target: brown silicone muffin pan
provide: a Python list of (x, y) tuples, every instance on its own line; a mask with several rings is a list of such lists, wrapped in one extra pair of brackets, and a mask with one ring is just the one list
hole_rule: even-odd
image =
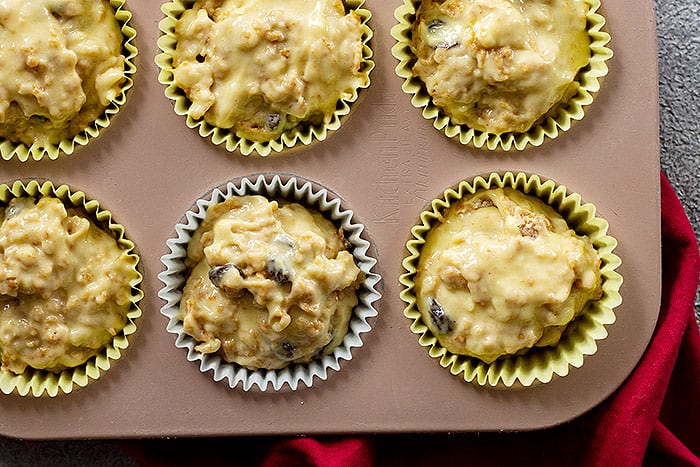
[[(538, 429), (565, 422), (593, 408), (618, 388), (640, 360), (653, 332), (659, 311), (661, 276), (659, 174), (658, 101), (654, 15), (651, 1), (621, 0), (602, 3), (614, 54), (600, 92), (582, 121), (541, 147), (506, 153), (469, 148), (447, 139), (412, 106), (394, 69), (398, 62), (390, 53), (395, 42), (390, 33), (399, 0), (367, 0), (365, 7), (372, 11), (374, 68), (371, 84), (344, 125), (327, 140), (300, 151), (264, 158), (230, 153), (198, 135), (174, 112), (157, 79), (156, 54), (161, 1), (127, 1), (138, 34), (135, 84), (123, 109), (103, 135), (71, 156), (36, 162), (3, 161), (0, 165), (0, 182), (39, 177), (71, 186), (100, 201), (126, 229), (142, 255), (144, 274), (143, 316), (127, 350), (106, 374), (86, 387), (53, 398), (12, 395), (0, 396), (0, 435), (29, 438), (142, 437), (277, 434), (368, 433)], [(406, 239), (424, 204), (461, 180), (492, 172), (529, 172), (551, 179), (580, 194), (610, 225), (609, 233), (619, 240), (623, 304), (615, 310), (617, 320), (595, 354), (565, 377), (524, 389), (494, 389), (464, 382), (431, 359), (408, 328), (398, 282)], [(372, 331), (362, 336), (365, 344), (325, 380), (315, 380), (313, 386), (271, 391), (232, 389), (187, 360), (185, 351), (175, 347), (175, 336), (166, 331), (167, 318), (160, 314), (160, 257), (168, 252), (166, 245), (182, 215), (200, 195), (230, 179), (260, 172), (294, 174), (317, 182), (339, 194), (365, 226), (374, 247), (383, 284)]]

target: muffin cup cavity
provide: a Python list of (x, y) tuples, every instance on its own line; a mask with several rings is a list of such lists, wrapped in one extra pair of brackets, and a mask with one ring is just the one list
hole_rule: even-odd
[[(373, 304), (381, 297), (377, 287), (382, 278), (373, 271), (377, 261), (372, 257), (364, 226), (356, 221), (353, 211), (344, 208), (340, 198), (329, 190), (311, 181), (290, 175), (257, 174), (232, 180), (206, 194), (196, 202), (175, 227), (175, 236), (167, 241), (169, 252), (160, 258), (166, 269), (158, 275), (163, 285), (158, 296), (165, 301), (160, 312), (168, 318), (167, 331), (177, 336), (175, 342), (176, 347), (186, 349), (188, 361), (199, 362), (199, 369), (204, 373), (211, 370), (215, 381), (225, 380), (232, 389), (240, 385), (245, 392), (256, 386), (262, 391), (270, 390), (278, 391), (286, 385), (295, 391), (301, 384), (311, 388), (315, 377), (325, 381), (331, 370), (340, 371), (341, 360), (351, 360), (353, 349), (363, 345), (362, 334), (371, 331), (370, 319), (378, 314)], [(188, 244), (194, 233), (205, 217), (207, 208), (231, 197), (245, 195), (258, 195), (295, 202), (318, 211), (341, 228), (351, 246), (350, 250), (358, 267), (366, 276), (358, 291), (358, 303), (354, 309), (344, 341), (330, 354), (306, 364), (294, 364), (279, 370), (249, 370), (237, 364), (227, 362), (217, 354), (203, 354), (195, 350), (198, 341), (183, 332), (183, 324), (179, 317), (179, 306), (188, 272), (185, 265)]]
[(126, 0), (108, 0), (122, 33), (122, 48), (121, 52), (124, 57), (124, 76), (119, 92), (110, 102), (101, 115), (74, 137), (52, 144), (45, 145), (36, 143), (29, 145), (0, 138), (0, 156), (4, 160), (10, 160), (16, 158), (23, 163), (29, 160), (39, 161), (46, 158), (54, 160), (63, 155), (72, 155), (80, 146), (85, 146), (100, 135), (102, 131), (108, 128), (127, 100), (128, 91), (134, 86), (133, 76), (136, 72), (135, 59), (139, 53), (134, 43), (137, 32), (131, 25), (132, 14), (126, 7)]
[(613, 56), (613, 52), (607, 45), (611, 39), (610, 35), (603, 30), (606, 22), (605, 18), (599, 11), (601, 7), (601, 0), (584, 0), (589, 7), (587, 15), (587, 30), (590, 41), (590, 56), (588, 64), (580, 70), (575, 79), (578, 84), (577, 92), (568, 99), (557, 104), (526, 132), (510, 132), (499, 134), (474, 129), (467, 126), (453, 123), (448, 115), (435, 105), (422, 80), (414, 74), (412, 69), (416, 59), (411, 49), (412, 30), (420, 0), (405, 0), (393, 13), (398, 22), (391, 28), (391, 34), (396, 41), (392, 49), (392, 54), (400, 62), (395, 68), (396, 75), (404, 79), (402, 90), (411, 97), (411, 102), (414, 107), (420, 109), (424, 118), (433, 122), (433, 126), (448, 137), (462, 144), (494, 151), (522, 151), (529, 146), (536, 147), (540, 146), (548, 139), (554, 139), (560, 134), (570, 129), (574, 122), (584, 117), (586, 107), (592, 104), (595, 96), (600, 89), (601, 82), (608, 72), (607, 61)]
[[(606, 326), (613, 324), (616, 318), (613, 310), (623, 302), (619, 292), (623, 277), (616, 271), (622, 260), (613, 252), (617, 245), (616, 239), (607, 234), (608, 224), (605, 220), (596, 216), (596, 208), (590, 204), (583, 204), (580, 195), (568, 192), (567, 188), (550, 180), (544, 180), (536, 175), (507, 172), (501, 175), (496, 173), (460, 182), (457, 186), (446, 190), (441, 198), (435, 199), (420, 214), (419, 221), (411, 230), (410, 240), (406, 243), (407, 254), (403, 261), (404, 272), (398, 280), (402, 286), (401, 298), (406, 304), (404, 314), (411, 322), (410, 329), (418, 338), (420, 345), (427, 348), (428, 354), (455, 375), (481, 386), (500, 387), (527, 387), (537, 383), (548, 383), (557, 375), (561, 377), (568, 375), (571, 367), (582, 367), (585, 357), (597, 352), (597, 342), (608, 337)], [(557, 346), (534, 348), (521, 354), (502, 358), (488, 364), (476, 358), (451, 353), (441, 346), (437, 339), (424, 322), (416, 304), (415, 285), (414, 280), (421, 251), (427, 232), (442, 218), (442, 214), (450, 205), (463, 197), (485, 189), (509, 187), (540, 199), (552, 207), (563, 216), (567, 223), (577, 234), (587, 236), (600, 256), (603, 294), (600, 300), (592, 302), (584, 313), (569, 324)]]
[(275, 153), (286, 152), (308, 146), (326, 140), (333, 132), (337, 131), (350, 115), (365, 89), (370, 86), (370, 74), (375, 66), (371, 44), (373, 32), (370, 26), (371, 12), (363, 7), (365, 0), (343, 0), (346, 10), (353, 10), (360, 19), (362, 30), (362, 57), (360, 70), (363, 80), (360, 86), (353, 90), (351, 97), (339, 99), (333, 113), (326, 115), (320, 123), (299, 125), (283, 133), (277, 138), (267, 141), (256, 141), (237, 135), (234, 130), (215, 126), (208, 122), (203, 117), (195, 118), (190, 113), (191, 102), (182, 88), (175, 83), (173, 64), (173, 54), (177, 45), (175, 30), (177, 22), (184, 12), (191, 7), (192, 2), (185, 0), (174, 0), (162, 5), (161, 9), (165, 16), (158, 25), (162, 33), (157, 42), (161, 52), (154, 58), (159, 70), (158, 81), (165, 86), (165, 96), (173, 101), (174, 110), (177, 115), (184, 116), (186, 124), (190, 129), (196, 129), (201, 137), (208, 139), (215, 145), (220, 145), (230, 152), (238, 152), (245, 156), (255, 154), (265, 157)]
[(140, 258), (133, 242), (126, 237), (124, 227), (113, 220), (111, 212), (100, 207), (99, 201), (88, 198), (82, 191), (75, 191), (66, 185), (55, 185), (50, 181), (33, 180), (25, 181), (18, 180), (10, 184), (0, 184), (0, 202), (4, 207), (11, 199), (25, 196), (36, 197), (52, 197), (60, 199), (66, 207), (74, 207), (83, 211), (94, 224), (112, 236), (122, 250), (126, 252), (129, 261), (133, 267), (133, 274), (130, 283), (131, 289), (130, 308), (126, 315), (126, 325), (111, 341), (94, 356), (81, 365), (56, 372), (28, 368), (21, 374), (16, 374), (4, 369), (0, 369), (0, 391), (6, 394), (16, 393), (22, 396), (32, 395), (37, 398), (44, 395), (55, 397), (60, 393), (67, 394), (76, 389), (87, 386), (90, 382), (99, 379), (122, 355), (129, 345), (129, 339), (137, 330), (137, 323), (142, 314), (140, 303), (143, 297), (141, 286), (143, 278), (141, 271)]

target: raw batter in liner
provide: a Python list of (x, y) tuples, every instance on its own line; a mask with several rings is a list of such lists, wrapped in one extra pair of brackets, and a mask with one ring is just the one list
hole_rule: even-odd
[(526, 132), (554, 107), (574, 95), (578, 87), (575, 77), (588, 62), (590, 55), (586, 15), (589, 6), (582, 0), (422, 0), (418, 8), (413, 30), (413, 52), (417, 58), (413, 71), (425, 84), (434, 104), (442, 109), (454, 124), (464, 124), (473, 129), (499, 134), (510, 132)]
[(342, 0), (197, 0), (182, 16), (176, 26), (177, 45), (173, 57), (174, 79), (191, 101), (189, 115), (196, 119), (202, 118), (217, 128), (231, 128), (237, 136), (256, 141), (268, 141), (301, 124), (319, 124), (334, 113), (338, 100), (352, 97), (354, 91), (367, 80), (367, 73), (360, 71), (362, 60), (362, 29), (359, 18), (353, 11), (346, 13)]
[(443, 347), (452, 353), (473, 356), (489, 363), (500, 357), (516, 354), (536, 346), (553, 346), (557, 344), (567, 324), (584, 312), (589, 301), (599, 299), (602, 293), (599, 256), (587, 237), (577, 235), (559, 214), (540, 200), (509, 188), (481, 191), (454, 202), (443, 215), (443, 221), (428, 232), (420, 257), (415, 279), (417, 304), (425, 322)]
[(35, 143), (44, 146), (75, 136), (95, 121), (118, 95), (124, 80), (124, 57), (121, 53), (123, 36), (111, 5), (103, 0), (6, 0), (0, 3), (0, 128), (0, 137), (30, 146)]
[(358, 301), (356, 291), (364, 276), (356, 265), (341, 231), (319, 213), (295, 203), (281, 204), (261, 196), (244, 196), (231, 198), (208, 209), (205, 219), (189, 243), (187, 264), (193, 267), (183, 292), (180, 309), (184, 332), (201, 342), (195, 349), (204, 353), (218, 352), (226, 361), (237, 363), (249, 369), (280, 369), (292, 363), (306, 363), (317, 357), (330, 353), (343, 341), (354, 308)]
[(2, 368), (20, 374), (28, 367), (56, 371), (80, 365), (97, 353), (124, 328), (131, 305), (131, 283), (137, 276), (134, 259), (121, 248), (115, 239), (78, 212), (66, 208), (58, 198), (43, 197), (38, 200), (24, 197), (13, 199), (0, 215), (0, 357)]

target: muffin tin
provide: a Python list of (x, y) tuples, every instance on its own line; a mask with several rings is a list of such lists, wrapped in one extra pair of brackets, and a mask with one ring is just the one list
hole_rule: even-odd
[[(140, 252), (144, 269), (142, 317), (128, 349), (106, 374), (81, 389), (52, 398), (0, 394), (0, 435), (27, 438), (152, 437), (278, 434), (429, 432), (537, 429), (563, 423), (593, 408), (618, 388), (640, 360), (652, 334), (659, 313), (661, 278), (658, 107), (655, 31), (652, 3), (627, 0), (602, 3), (614, 56), (608, 63), (610, 71), (586, 117), (554, 140), (520, 152), (495, 152), (464, 146), (445, 137), (412, 106), (394, 69), (399, 62), (392, 56), (394, 11), (402, 2), (367, 0), (365, 7), (372, 12), (374, 62), (370, 85), (342, 127), (325, 141), (292, 153), (259, 157), (231, 153), (201, 137), (176, 114), (157, 77), (158, 23), (163, 17), (160, 1), (127, 2), (137, 34), (136, 75), (126, 104), (99, 138), (69, 156), (35, 162), (2, 161), (0, 181), (35, 178), (73, 186), (111, 211)], [(410, 231), (426, 203), (463, 179), (505, 171), (532, 173), (566, 186), (596, 207), (619, 242), (622, 305), (616, 309), (617, 322), (607, 327), (609, 335), (583, 366), (549, 383), (521, 389), (484, 388), (455, 377), (429, 357), (409, 329), (410, 321), (404, 317), (398, 279)], [(261, 172), (298, 175), (333, 190), (364, 226), (382, 279), (376, 317), (369, 320), (373, 330), (363, 335), (363, 346), (354, 350), (352, 359), (311, 387), (274, 391), (242, 390), (214, 380), (186, 357), (166, 328), (168, 319), (161, 314), (159, 274), (164, 268), (160, 260), (182, 216), (202, 194), (235, 178)]]

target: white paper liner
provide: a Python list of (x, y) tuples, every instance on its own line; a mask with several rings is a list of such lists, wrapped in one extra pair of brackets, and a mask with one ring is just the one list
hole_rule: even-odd
[[(263, 392), (270, 387), (277, 392), (286, 385), (295, 391), (301, 382), (311, 388), (315, 377), (325, 381), (330, 370), (340, 371), (340, 360), (352, 360), (352, 349), (363, 345), (361, 334), (372, 330), (368, 320), (378, 314), (373, 305), (381, 296), (377, 289), (381, 276), (372, 271), (377, 262), (370, 254), (370, 242), (363, 237), (364, 226), (353, 221), (353, 211), (344, 209), (338, 196), (314, 182), (292, 175), (255, 174), (250, 176), (237, 178), (211, 191), (198, 200), (175, 227), (175, 237), (166, 241), (170, 252), (160, 258), (166, 269), (157, 276), (164, 284), (157, 295), (167, 303), (161, 307), (161, 313), (168, 318), (167, 331), (177, 336), (175, 343), (176, 347), (187, 349), (187, 360), (194, 362), (199, 361), (200, 371), (205, 372), (211, 370), (215, 381), (226, 380), (232, 389), (240, 384), (245, 392), (256, 386)], [(180, 302), (187, 272), (184, 262), (190, 238), (206, 215), (206, 209), (231, 197), (254, 194), (286, 199), (318, 210), (342, 229), (351, 245), (351, 251), (359, 268), (367, 277), (358, 290), (358, 303), (353, 312), (348, 331), (342, 343), (330, 354), (306, 364), (293, 364), (281, 370), (249, 370), (237, 364), (227, 362), (217, 354), (202, 354), (193, 348), (199, 343), (190, 336), (184, 333), (182, 321), (178, 318)]]

